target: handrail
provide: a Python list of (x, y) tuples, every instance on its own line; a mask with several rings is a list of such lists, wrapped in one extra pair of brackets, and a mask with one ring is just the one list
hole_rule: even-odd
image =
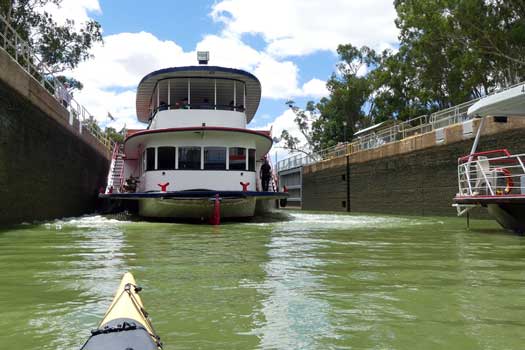
[[(393, 142), (402, 140), (412, 136), (436, 130), (451, 125), (474, 119), (467, 114), (468, 108), (483, 98), (502, 91), (498, 89), (489, 94), (433, 113), (428, 116), (424, 115), (401, 122), (396, 122), (392, 126), (374, 131), (369, 134), (357, 137), (357, 139), (349, 143), (347, 142), (339, 144), (318, 152), (302, 156), (296, 154), (277, 162), (277, 169), (281, 171), (302, 165), (311, 164), (338, 156), (339, 150), (346, 149), (346, 152), (342, 155), (348, 155), (365, 150), (374, 149)], [(505, 88), (504, 91), (523, 84), (523, 82)]]
[(153, 119), (157, 113), (161, 111), (172, 110), (223, 110), (230, 111), (245, 112), (245, 109), (243, 105), (238, 105), (234, 106), (221, 104), (214, 104), (202, 102), (203, 103), (187, 103), (179, 104), (181, 103), (171, 104), (167, 104), (161, 105), (153, 109), (149, 119)]
[(469, 155), (463, 156), (458, 158), (458, 163), (462, 163), (466, 160), (470, 159), (474, 159), (476, 157), (498, 153), (502, 153), (506, 156), (502, 157), (496, 158), (490, 158), (490, 160), (493, 160), (512, 156), (508, 150), (506, 149), (496, 149), (498, 150), (493, 150), (477, 152)]
[[(23, 40), (15, 29), (10, 24), (4, 16), (0, 14), (0, 27), (5, 26), (6, 31), (0, 29), (0, 46), (10, 57), (14, 59), (25, 72), (31, 76), (57, 101), (62, 105), (62, 100), (58, 92), (67, 90), (63, 84), (57, 79), (53, 73), (31, 48), (28, 43)], [(87, 121), (95, 119), (87, 110), (70, 95), (69, 107), (70, 121), (70, 125), (73, 126), (73, 119), (78, 120), (79, 127), (78, 131), (82, 134), (82, 129), (86, 128), (110, 153), (113, 142), (107, 137), (94, 127), (93, 123)]]
[[(525, 189), (523, 186), (523, 178), (525, 178), (525, 166), (521, 159), (525, 154), (514, 155), (511, 154), (500, 157), (487, 158), (486, 160), (473, 160), (469, 162), (458, 164), (458, 183), (459, 191), (455, 198), (468, 197), (483, 197), (492, 196), (500, 197), (521, 195), (519, 196), (525, 196)], [(487, 154), (501, 153), (501, 150), (483, 152)], [(509, 160), (512, 160), (511, 165), (501, 165), (504, 164), (509, 164)]]

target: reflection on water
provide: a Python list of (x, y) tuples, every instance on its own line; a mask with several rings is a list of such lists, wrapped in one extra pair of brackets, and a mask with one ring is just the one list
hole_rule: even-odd
[(289, 231), (285, 234), (276, 231), (268, 245), (268, 252), (269, 260), (265, 265), (264, 269), (266, 277), (263, 283), (255, 286), (264, 298), (262, 312), (265, 317), (265, 322), (256, 326), (253, 332), (261, 338), (261, 348), (280, 348), (284, 349), (299, 348), (313, 348), (316, 344), (315, 339), (319, 337), (333, 337), (327, 313), (330, 307), (327, 302), (316, 297), (317, 293), (321, 292), (323, 288), (323, 276), (316, 273), (317, 269), (324, 263), (314, 255), (314, 249), (323, 247), (323, 240), (308, 238), (308, 231)]
[(115, 220), (111, 217), (89, 216), (0, 231), (0, 274), (3, 279), (0, 289), (0, 349), (78, 349), (103, 315), (124, 271), (131, 270), (144, 288), (143, 298), (168, 349), (442, 349), (521, 349), (525, 338), (522, 330), (525, 325), (525, 238), (503, 233), (492, 222), (474, 221), (469, 232), (461, 219), (414, 218), (324, 214), (291, 212), (284, 217), (268, 217), (261, 221), (225, 224), (217, 228), (211, 226)]

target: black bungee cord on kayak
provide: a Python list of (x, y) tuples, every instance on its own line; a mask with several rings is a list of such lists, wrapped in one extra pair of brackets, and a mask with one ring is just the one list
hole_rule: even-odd
[(157, 334), (150, 319), (149, 314), (137, 301), (133, 293), (131, 293), (131, 286), (137, 294), (142, 291), (142, 287), (134, 285), (130, 283), (127, 283), (124, 288), (124, 292), (128, 293), (129, 296), (132, 301), (135, 308), (143, 317), (146, 322), (148, 327), (153, 331), (153, 334), (148, 331), (148, 334), (155, 339), (158, 347), (162, 349), (162, 343), (159, 336)]
[[(109, 315), (120, 298), (126, 293), (127, 293), (134, 307), (142, 317), (146, 324), (152, 332), (151, 332), (139, 322), (129, 319), (118, 319), (107, 322), (104, 327), (91, 330), (91, 336), (81, 348), (81, 350), (102, 349), (112, 350), (111, 344), (105, 344), (111, 342), (115, 342), (116, 343), (114, 339), (106, 338), (112, 334), (130, 331), (140, 331), (144, 332), (150, 337), (150, 341), (154, 341), (155, 345), (158, 349), (162, 349), (162, 343), (153, 326), (149, 317), (149, 315), (143, 307), (141, 307), (132, 290), (136, 293), (140, 292), (142, 288), (131, 283), (127, 283), (119, 296), (115, 300), (105, 314), (103, 318), (104, 319)], [(97, 341), (93, 338), (101, 335), (106, 336), (105, 341)], [(128, 349), (141, 350), (138, 348), (126, 348)], [(140, 337), (140, 335), (136, 335), (133, 337)]]

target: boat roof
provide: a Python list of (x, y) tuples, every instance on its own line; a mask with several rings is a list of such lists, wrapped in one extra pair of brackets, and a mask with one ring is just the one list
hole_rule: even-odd
[(150, 115), (150, 106), (151, 98), (158, 82), (159, 81), (168, 78), (200, 78), (204, 77), (230, 79), (244, 82), (246, 87), (246, 102), (245, 111), (248, 123), (253, 119), (259, 104), (261, 96), (261, 85), (258, 79), (252, 74), (242, 70), (217, 66), (184, 66), (182, 67), (174, 67), (158, 70), (150, 73), (143, 78), (140, 82), (137, 89), (136, 106), (137, 117), (139, 121), (147, 123)]
[(525, 117), (525, 82), (501, 92), (486, 97), (473, 104), (468, 110), (468, 115), (481, 117), (490, 116), (521, 116)]

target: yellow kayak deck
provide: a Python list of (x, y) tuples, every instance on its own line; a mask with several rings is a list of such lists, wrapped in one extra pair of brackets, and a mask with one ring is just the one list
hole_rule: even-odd
[(162, 349), (162, 345), (158, 337), (144, 308), (142, 300), (138, 293), (141, 291), (131, 273), (127, 272), (122, 279), (111, 304), (99, 325), (98, 329), (92, 331), (92, 335), (80, 350), (97, 350), (102, 349), (107, 350), (131, 348), (135, 350), (153, 350)]

